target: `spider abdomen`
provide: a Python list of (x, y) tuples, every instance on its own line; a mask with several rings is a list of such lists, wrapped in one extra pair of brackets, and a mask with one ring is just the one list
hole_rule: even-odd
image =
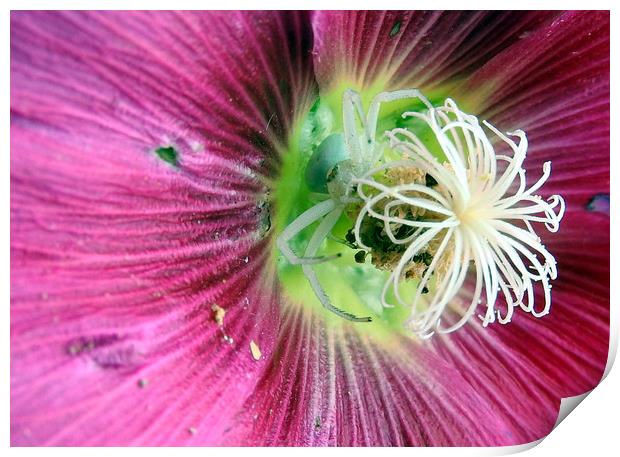
[(349, 158), (349, 154), (346, 148), (343, 133), (337, 133), (330, 135), (321, 142), (310, 158), (305, 171), (305, 179), (309, 189), (314, 192), (323, 193), (328, 193), (328, 183), (336, 170), (336, 166)]

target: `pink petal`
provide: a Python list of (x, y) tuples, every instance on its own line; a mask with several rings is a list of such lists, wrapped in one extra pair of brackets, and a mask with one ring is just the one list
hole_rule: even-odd
[[(575, 224), (570, 222), (561, 242), (574, 247), (572, 263), (568, 261), (569, 251), (556, 246), (561, 268), (560, 278), (554, 283), (552, 313), (539, 320), (517, 312), (509, 326), (493, 325), (483, 330), (478, 320), (449, 335), (437, 335), (426, 341), (415, 341), (395, 334), (390, 340), (377, 340), (355, 325), (333, 326), (319, 317), (292, 310), (286, 312), (276, 344), (278, 349), (256, 389), (245, 404), (242, 422), (247, 429), (244, 444), (291, 445), (390, 446), (394, 445), (437, 446), (500, 446), (526, 443), (547, 436), (556, 421), (561, 398), (585, 393), (598, 384), (607, 360), (609, 333), (609, 263), (593, 263), (577, 268), (578, 261), (601, 260), (609, 251), (608, 240), (588, 241), (589, 254), (577, 255), (581, 246), (573, 237)], [(444, 325), (448, 327), (457, 316), (447, 316)], [(579, 220), (599, 216), (586, 213)]]
[(256, 391), (247, 401), (241, 421), (247, 428), (245, 444), (284, 445), (394, 446), (482, 446), (519, 444), (537, 439), (549, 431), (555, 421), (559, 405), (557, 386), (544, 384), (551, 378), (531, 361), (532, 355), (515, 351), (503, 340), (472, 326), (463, 333), (432, 341), (418, 342), (396, 335), (388, 341), (379, 341), (350, 325), (332, 327), (319, 317), (292, 310), (286, 314), (277, 342), (278, 351), (261, 379)]
[(515, 430), (523, 432), (521, 440), (532, 441), (546, 436), (555, 424), (561, 398), (582, 394), (596, 387), (601, 378), (607, 361), (609, 338), (609, 305), (608, 280), (606, 291), (604, 276), (609, 277), (608, 265), (586, 270), (579, 275), (596, 275), (591, 288), (587, 280), (579, 280), (576, 273), (567, 274), (566, 268), (553, 286), (553, 303), (551, 313), (543, 318), (534, 319), (527, 315), (516, 313), (511, 323), (505, 326), (494, 325), (481, 329), (479, 324), (469, 325), (452, 334), (439, 336), (431, 341), (433, 349), (437, 354), (462, 372), (470, 385), (478, 386), (479, 392), (495, 404), (495, 409), (503, 421), (514, 424)]
[(313, 16), (313, 27), (315, 34), (315, 65), (318, 82), (322, 89), (327, 89), (344, 82), (366, 88), (380, 80), (390, 88), (416, 88), (428, 90), (441, 86), (445, 89), (448, 81), (459, 79), (470, 73), (492, 57), (553, 18), (558, 13), (548, 12), (509, 12), (371, 11), (320, 11)]
[[(72, 444), (217, 444), (225, 430), (234, 430), (234, 416), (259, 378), (266, 362), (252, 358), (249, 341), (256, 341), (265, 357), (271, 353), (280, 318), (273, 274), (265, 270), (269, 207), (260, 203), (265, 188), (260, 175), (272, 173), (279, 160), (278, 149), (298, 113), (303, 111), (312, 88), (307, 27), (301, 15), (262, 13), (12, 13), (11, 34), (11, 440), (13, 445)], [(227, 311), (222, 329), (216, 323), (210, 306), (215, 303)], [(177, 160), (162, 160), (155, 151), (161, 147), (174, 147)]]

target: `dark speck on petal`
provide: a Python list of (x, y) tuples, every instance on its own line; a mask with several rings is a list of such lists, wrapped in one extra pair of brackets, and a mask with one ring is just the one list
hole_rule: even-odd
[(86, 355), (101, 368), (108, 369), (129, 368), (139, 366), (139, 354), (135, 347), (134, 342), (127, 341), (115, 334), (103, 334), (105, 335), (87, 336), (77, 338), (68, 342), (65, 347), (66, 352), (69, 356), (76, 357)]
[(392, 27), (390, 31), (389, 36), (392, 37), (396, 36), (400, 30), (401, 26), (401, 21), (399, 20), (397, 20)]
[(597, 194), (590, 200), (587, 206), (588, 211), (595, 212), (600, 212), (609, 215), (610, 211), (610, 194)]
[(87, 336), (80, 337), (69, 341), (66, 345), (66, 350), (67, 354), (74, 356), (90, 352), (97, 348), (108, 346), (119, 340), (118, 335), (112, 334), (103, 334), (105, 335)]
[(176, 167), (178, 166), (178, 154), (175, 148), (171, 146), (165, 147), (158, 147), (155, 151), (159, 158), (168, 163)]

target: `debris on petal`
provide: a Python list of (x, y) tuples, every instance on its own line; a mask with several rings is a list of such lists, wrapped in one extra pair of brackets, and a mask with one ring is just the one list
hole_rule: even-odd
[(258, 345), (252, 340), (250, 343), (250, 347), (253, 358), (258, 361), (261, 358), (262, 354)]
[(226, 312), (226, 310), (216, 304), (213, 304), (211, 308), (213, 312), (213, 318), (217, 324), (218, 326), (222, 327), (224, 323), (224, 319)]

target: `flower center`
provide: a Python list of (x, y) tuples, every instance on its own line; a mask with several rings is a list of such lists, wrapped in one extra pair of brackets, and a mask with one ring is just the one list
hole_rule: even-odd
[[(550, 163), (545, 163), (542, 177), (528, 188), (523, 167), (527, 149), (527, 138), (522, 130), (504, 134), (488, 123), (461, 111), (451, 98), (436, 108), (416, 90), (383, 92), (374, 98), (365, 113), (360, 96), (352, 91), (344, 91), (342, 133), (330, 117), (330, 127), (321, 129), (321, 138), (312, 138), (304, 159), (297, 164), (294, 180), (304, 175), (306, 204), (281, 226), (278, 247), (284, 256), (281, 264), (286, 269), (299, 265), (313, 293), (323, 307), (348, 320), (367, 322), (371, 317), (358, 317), (359, 308), (352, 310), (349, 305), (360, 301), (377, 316), (395, 309), (399, 315), (406, 314), (405, 326), (421, 338), (437, 332), (449, 333), (461, 327), (480, 309), (486, 310), (479, 315), (484, 327), (493, 322), (508, 323), (517, 307), (538, 317), (549, 313), (551, 281), (557, 276), (556, 261), (541, 243), (533, 225), (542, 223), (551, 232), (557, 231), (564, 209), (564, 199), (556, 195), (546, 201), (534, 194), (550, 176)], [(401, 122), (380, 129), (380, 103), (407, 100), (417, 109), (403, 113)], [(534, 283), (541, 283), (544, 294), (544, 305), (539, 310), (534, 303)], [(352, 293), (343, 300), (344, 286), (349, 286)], [(317, 131), (304, 126), (302, 136)]]

